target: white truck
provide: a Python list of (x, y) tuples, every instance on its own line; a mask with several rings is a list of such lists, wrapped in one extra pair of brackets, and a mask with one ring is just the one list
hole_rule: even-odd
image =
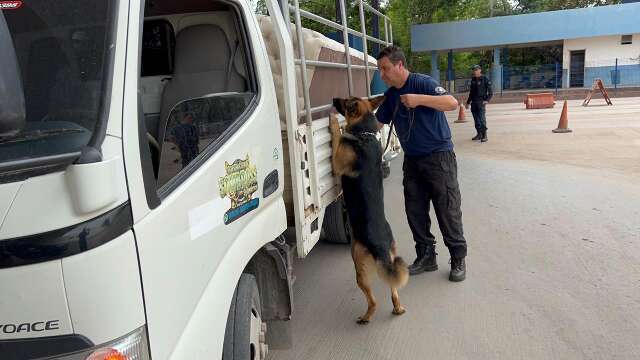
[[(269, 345), (282, 348), (291, 340), (288, 321), (292, 315), (292, 254), (305, 257), (323, 234), (332, 241), (349, 242), (348, 225), (341, 207), (340, 189), (331, 173), (327, 109), (326, 96), (370, 95), (369, 84), (374, 62), (367, 55), (367, 41), (384, 45), (392, 43), (389, 19), (363, 2), (358, 1), (361, 23), (366, 9), (385, 19), (385, 40), (368, 36), (364, 24), (358, 31), (302, 10), (296, 0), (291, 4), (266, 0), (270, 18), (256, 17), (248, 0), (58, 0), (0, 1), (0, 359), (89, 359), (93, 360), (154, 359), (264, 359)], [(342, 45), (341, 50), (301, 28), (302, 16), (349, 34), (364, 38), (364, 54)], [(388, 162), (399, 150), (395, 137), (384, 159)]]

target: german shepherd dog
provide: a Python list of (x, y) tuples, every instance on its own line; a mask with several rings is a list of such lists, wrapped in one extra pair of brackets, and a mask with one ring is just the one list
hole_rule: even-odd
[(394, 315), (401, 315), (406, 312), (399, 300), (398, 289), (406, 285), (408, 278), (408, 267), (401, 257), (396, 256), (396, 246), (391, 229), (385, 217), (383, 196), (382, 151), (381, 145), (375, 135), (379, 128), (377, 120), (373, 112), (384, 100), (383, 96), (371, 99), (362, 99), (354, 97), (347, 99), (333, 99), (333, 104), (337, 111), (346, 118), (345, 133), (341, 133), (336, 114), (332, 113), (330, 117), (330, 127), (332, 142), (332, 162), (334, 175), (341, 177), (343, 193), (352, 229), (353, 237), (351, 252), (355, 267), (357, 283), (367, 299), (368, 307), (366, 313), (358, 318), (358, 324), (368, 324), (376, 310), (377, 304), (371, 288), (371, 278), (376, 272), (391, 288), (391, 295)]

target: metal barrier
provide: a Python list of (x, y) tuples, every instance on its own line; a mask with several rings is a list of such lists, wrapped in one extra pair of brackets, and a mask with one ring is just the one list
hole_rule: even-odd
[(558, 63), (549, 64), (526, 66), (519, 66), (503, 65), (501, 71), (502, 89), (507, 90), (534, 89), (555, 89), (562, 88), (562, 66)]
[[(311, 108), (309, 92), (309, 80), (306, 75), (307, 66), (347, 69), (348, 91), (350, 97), (354, 91), (352, 70), (365, 70), (366, 94), (371, 97), (368, 55), (368, 41), (387, 46), (393, 44), (393, 37), (392, 26), (389, 18), (362, 0), (358, 0), (361, 27), (360, 31), (348, 27), (347, 16), (343, 15), (340, 24), (305, 10), (300, 9), (299, 0), (293, 0), (293, 5), (288, 5), (289, 10), (294, 17), (298, 42), (299, 59), (295, 59), (295, 64), (301, 67), (301, 80), (303, 87), (304, 107), (299, 116), (305, 116), (306, 125), (311, 126), (313, 114), (331, 109), (332, 103)], [(346, 64), (335, 62), (313, 61), (306, 59), (302, 37), (302, 17), (322, 24), (342, 32), (345, 51)], [(371, 12), (384, 20), (384, 40), (376, 38), (367, 34), (365, 19), (365, 9)], [(363, 43), (364, 65), (351, 65), (351, 53), (348, 38), (348, 34), (359, 37)], [(345, 0), (339, 0), (341, 14), (346, 14)]]
[[(343, 19), (338, 23), (327, 19), (300, 8), (299, 0), (280, 0), (266, 0), (266, 5), (274, 27), (274, 37), (278, 44), (280, 67), (282, 73), (284, 114), (286, 118), (286, 140), (292, 186), (293, 213), (295, 218), (298, 255), (304, 257), (319, 239), (325, 212), (329, 205), (336, 200), (340, 193), (339, 185), (332, 173), (331, 160), (331, 135), (329, 129), (329, 118), (325, 116), (312, 121), (312, 115), (330, 109), (333, 104), (320, 105), (312, 108), (309, 90), (310, 81), (307, 77), (307, 66), (345, 69), (348, 77), (348, 95), (354, 95), (352, 72), (365, 70), (366, 74), (366, 94), (371, 96), (367, 47), (368, 41), (387, 46), (392, 43), (393, 37), (390, 21), (386, 16), (359, 0), (359, 13), (362, 24), (360, 31), (348, 28), (345, 4), (345, 0), (338, 0)], [(302, 18), (315, 21), (342, 32), (346, 63), (310, 60), (305, 57), (303, 35)], [(371, 11), (376, 15), (383, 17), (385, 32), (384, 40), (367, 35), (364, 10)], [(350, 35), (361, 38), (363, 43), (364, 65), (351, 64), (351, 50), (348, 39)], [(303, 92), (304, 110), (298, 111), (298, 79), (301, 83)], [(299, 41), (296, 55), (292, 35), (294, 31)], [(299, 66), (301, 71), (299, 77), (295, 73)], [(295, 23), (295, 30), (291, 20), (293, 16)], [(304, 122), (300, 123), (302, 117)]]
[(585, 61), (583, 86), (588, 88), (592, 85), (595, 79), (601, 79), (606, 87), (635, 87), (640, 86), (640, 57), (636, 58), (616, 58)]
[[(338, 68), (346, 69), (348, 80), (348, 93), (350, 97), (354, 92), (352, 70), (365, 70), (366, 94), (371, 97), (370, 86), (367, 42), (372, 41), (388, 47), (392, 42), (391, 24), (388, 17), (371, 7), (362, 0), (358, 0), (361, 25), (361, 31), (357, 31), (348, 27), (345, 4), (345, 0), (339, 0), (340, 11), (343, 15), (340, 24), (305, 10), (300, 9), (299, 0), (293, 0), (293, 5), (289, 5), (289, 10), (294, 18), (298, 42), (298, 59), (295, 59), (295, 64), (301, 67), (301, 76), (304, 104), (304, 108), (298, 116), (304, 116), (307, 129), (308, 154), (310, 163), (318, 163), (319, 158), (317, 147), (321, 145), (319, 140), (312, 136), (314, 129), (312, 118), (313, 113), (325, 111), (331, 108), (334, 104), (327, 104), (311, 108), (309, 89), (309, 79), (307, 79), (307, 66)], [(315, 21), (342, 32), (345, 51), (345, 63), (306, 60), (303, 37), (302, 17)], [(385, 29), (385, 41), (367, 35), (364, 12), (365, 7), (376, 15), (384, 19)], [(363, 59), (364, 65), (355, 65), (351, 63), (351, 50), (349, 43), (348, 34), (361, 38), (363, 43)], [(321, 202), (322, 194), (318, 193), (318, 185), (320, 181), (319, 174), (315, 173), (310, 179), (311, 184), (310, 189), (313, 202), (317, 204)]]

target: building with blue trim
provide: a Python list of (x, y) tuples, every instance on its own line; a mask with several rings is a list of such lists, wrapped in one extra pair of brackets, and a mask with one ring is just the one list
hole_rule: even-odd
[[(615, 5), (490, 18), (455, 22), (413, 25), (411, 29), (412, 52), (431, 52), (432, 76), (440, 80), (439, 57), (445, 53), (449, 55), (448, 68), (452, 68), (452, 53), (492, 49), (494, 54), (491, 75), (496, 90), (501, 90), (503, 85), (526, 81), (538, 81), (531, 87), (545, 87), (550, 83), (559, 82), (558, 87), (590, 87), (595, 78), (601, 78), (607, 86), (640, 86), (640, 2)], [(563, 57), (558, 69), (549, 69), (545, 79), (545, 73), (541, 72), (542, 81), (534, 79), (523, 80), (523, 75), (515, 75), (504, 70), (508, 67), (508, 56), (503, 56), (512, 48), (537, 47), (542, 46), (561, 46)]]

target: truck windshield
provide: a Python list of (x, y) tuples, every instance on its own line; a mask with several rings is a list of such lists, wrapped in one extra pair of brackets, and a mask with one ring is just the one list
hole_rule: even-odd
[(12, 40), (13, 47), (2, 46), (14, 49), (22, 85), (14, 91), (22, 91), (24, 95), (24, 120), (18, 128), (0, 133), (0, 182), (6, 182), (6, 173), (19, 171), (22, 163), (25, 168), (37, 163), (41, 158), (58, 159), (70, 154), (77, 154), (90, 142), (101, 142), (103, 136), (97, 132), (104, 132), (108, 112), (113, 51), (115, 47), (115, 23), (117, 0), (96, 0), (88, 1), (66, 0), (28, 0), (24, 1), (1, 1), (0, 17), (3, 16), (10, 36), (2, 37), (7, 41)]

